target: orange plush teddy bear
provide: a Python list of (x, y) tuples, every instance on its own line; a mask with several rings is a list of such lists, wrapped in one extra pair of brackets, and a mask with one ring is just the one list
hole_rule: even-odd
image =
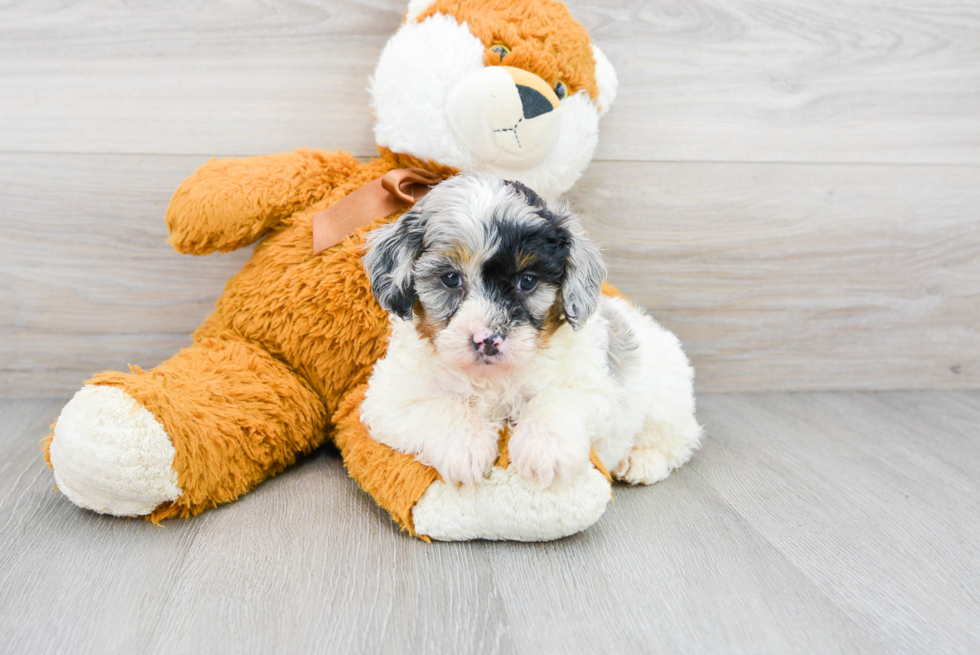
[[(587, 528), (601, 515), (610, 497), (609, 479), (600, 463), (566, 487), (540, 489), (507, 469), (506, 446), (488, 481), (470, 490), (443, 485), (434, 470), (371, 439), (360, 422), (358, 410), (371, 367), (386, 349), (387, 315), (375, 302), (361, 261), (365, 232), (395, 219), (412, 200), (410, 180), (433, 182), (461, 171), (484, 171), (527, 184), (549, 199), (566, 192), (589, 162), (597, 142), (598, 122), (615, 98), (616, 80), (613, 68), (562, 4), (553, 0), (411, 0), (404, 24), (385, 46), (371, 83), (379, 157), (363, 163), (346, 153), (304, 150), (283, 154), (208, 162), (177, 189), (166, 215), (172, 243), (179, 252), (197, 254), (233, 250), (261, 240), (249, 262), (228, 283), (211, 316), (193, 335), (193, 344), (154, 369), (96, 374), (66, 405), (46, 446), (58, 487), (74, 504), (103, 513), (159, 519), (189, 516), (238, 497), (330, 438), (338, 447), (351, 476), (411, 534), (440, 539), (494, 538), (537, 540), (557, 538)], [(321, 227), (314, 252), (314, 222)]]

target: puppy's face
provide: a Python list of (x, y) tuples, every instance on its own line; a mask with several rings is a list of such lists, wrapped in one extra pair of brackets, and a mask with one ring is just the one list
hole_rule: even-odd
[(386, 310), (412, 322), (419, 334), (431, 341), (440, 357), (446, 364), (474, 376), (491, 377), (525, 365), (545, 338), (567, 320), (574, 328), (584, 322), (596, 307), (605, 270), (597, 248), (585, 236), (576, 218), (562, 207), (551, 209), (529, 188), (487, 175), (461, 174), (437, 186), (410, 211), (391, 224), (371, 233), (365, 263), (376, 299)]

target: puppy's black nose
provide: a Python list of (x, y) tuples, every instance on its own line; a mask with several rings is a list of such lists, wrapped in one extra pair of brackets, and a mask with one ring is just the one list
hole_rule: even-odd
[(503, 339), (501, 335), (497, 334), (487, 335), (484, 333), (472, 336), (472, 344), (475, 350), (487, 356), (493, 356), (499, 353), (499, 348)]

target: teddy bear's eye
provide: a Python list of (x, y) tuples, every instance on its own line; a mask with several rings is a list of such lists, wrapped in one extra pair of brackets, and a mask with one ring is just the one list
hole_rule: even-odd
[(568, 92), (567, 85), (562, 81), (558, 81), (554, 87), (554, 91), (557, 96), (559, 100), (563, 100), (567, 96)]
[(511, 52), (510, 48), (502, 44), (496, 44), (490, 47), (490, 51), (495, 53), (499, 55), (501, 61), (505, 56)]

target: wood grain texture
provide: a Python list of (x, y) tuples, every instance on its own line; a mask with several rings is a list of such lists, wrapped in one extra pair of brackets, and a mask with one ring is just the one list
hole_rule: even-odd
[(693, 2), (668, 0), (633, 3), (601, 13), (601, 27), (592, 32), (618, 69), (622, 92), (602, 131), (601, 159), (786, 162), (907, 163), (980, 163), (980, 6), (976, 2), (882, 3), (872, 0), (812, 2), (805, 0), (700, 0)]
[[(980, 163), (980, 6), (968, 0), (949, 0), (918, 5), (881, 3), (874, 0), (820, 3), (797, 0), (738, 0), (571, 2), (569, 6), (620, 70), (620, 97), (604, 124), (598, 160)], [(112, 0), (90, 0), (62, 5), (9, 2), (0, 7), (0, 151), (63, 152), (254, 154), (308, 147), (347, 149), (362, 157), (374, 153), (366, 84), (383, 44), (400, 23), (406, 1), (310, 2), (290, 1), (201, 3), (184, 0), (151, 7)]]
[[(694, 362), (700, 390), (974, 388), (980, 385), (980, 191), (974, 167), (853, 166), (610, 162), (593, 164), (571, 197), (608, 257), (611, 280), (682, 338)], [(0, 349), (0, 395), (70, 394), (92, 373), (129, 364), (152, 367), (189, 343), (189, 334), (205, 318), (225, 282), (249, 257), (249, 250), (197, 258), (179, 255), (168, 248), (162, 215), (172, 189), (202, 162), (200, 157), (52, 155), (0, 155), (0, 254)]]
[(8, 178), (0, 182), (0, 346), (0, 393), (25, 395), (68, 392), (99, 370), (136, 365), (156, 365), (190, 342), (190, 333), (207, 316), (229, 277), (247, 261), (251, 249), (199, 258), (178, 255), (169, 247), (163, 215), (173, 189), (205, 159), (199, 158), (92, 156), (5, 156), (0, 156), (0, 172)]
[[(600, 151), (571, 197), (609, 257), (612, 279), (682, 337), (696, 365), (700, 390), (963, 388), (980, 387), (980, 33), (980, 5), (960, 0), (915, 7), (863, 1), (813, 4), (798, 0), (701, 0), (694, 2), (570, 2), (571, 7), (620, 70), (619, 102), (603, 123)], [(168, 249), (162, 217), (169, 196), (181, 180), (212, 155), (268, 153), (303, 146), (373, 154), (366, 82), (381, 47), (400, 22), (403, 0), (144, 4), (88, 0), (68, 4), (6, 3), (0, 7), (0, 395), (68, 394), (98, 369), (156, 365), (185, 344), (248, 251), (196, 259), (178, 256)]]
[(590, 230), (605, 247), (611, 280), (681, 337), (696, 367), (700, 387), (707, 390), (802, 389), (977, 388), (980, 382), (980, 168), (972, 167), (595, 163), (572, 195)]
[[(711, 426), (726, 426), (739, 436), (735, 441), (713, 440), (715, 453), (696, 462), (695, 468), (712, 488), (796, 567), (805, 572), (812, 583), (854, 621), (880, 638), (891, 652), (927, 652), (956, 634), (961, 640), (938, 649), (968, 653), (980, 647), (980, 631), (977, 626), (980, 573), (975, 531), (980, 513), (980, 487), (977, 483), (978, 425), (978, 395), (913, 394), (763, 396), (733, 399), (718, 395), (708, 402)], [(900, 586), (908, 593), (895, 593), (892, 583)]]
[(973, 653), (980, 648), (975, 618), (980, 612), (980, 505), (980, 395), (976, 392), (705, 395), (698, 412), (710, 435), (694, 461), (654, 488), (616, 488), (616, 499), (602, 519), (584, 534), (550, 544), (489, 543), (425, 544), (407, 537), (348, 480), (337, 457), (319, 452), (232, 505), (159, 528), (141, 521), (113, 519), (76, 509), (56, 491), (36, 445), (64, 401), (0, 401), (0, 643), (11, 654), (146, 652), (437, 652), (538, 653), (542, 652)]

